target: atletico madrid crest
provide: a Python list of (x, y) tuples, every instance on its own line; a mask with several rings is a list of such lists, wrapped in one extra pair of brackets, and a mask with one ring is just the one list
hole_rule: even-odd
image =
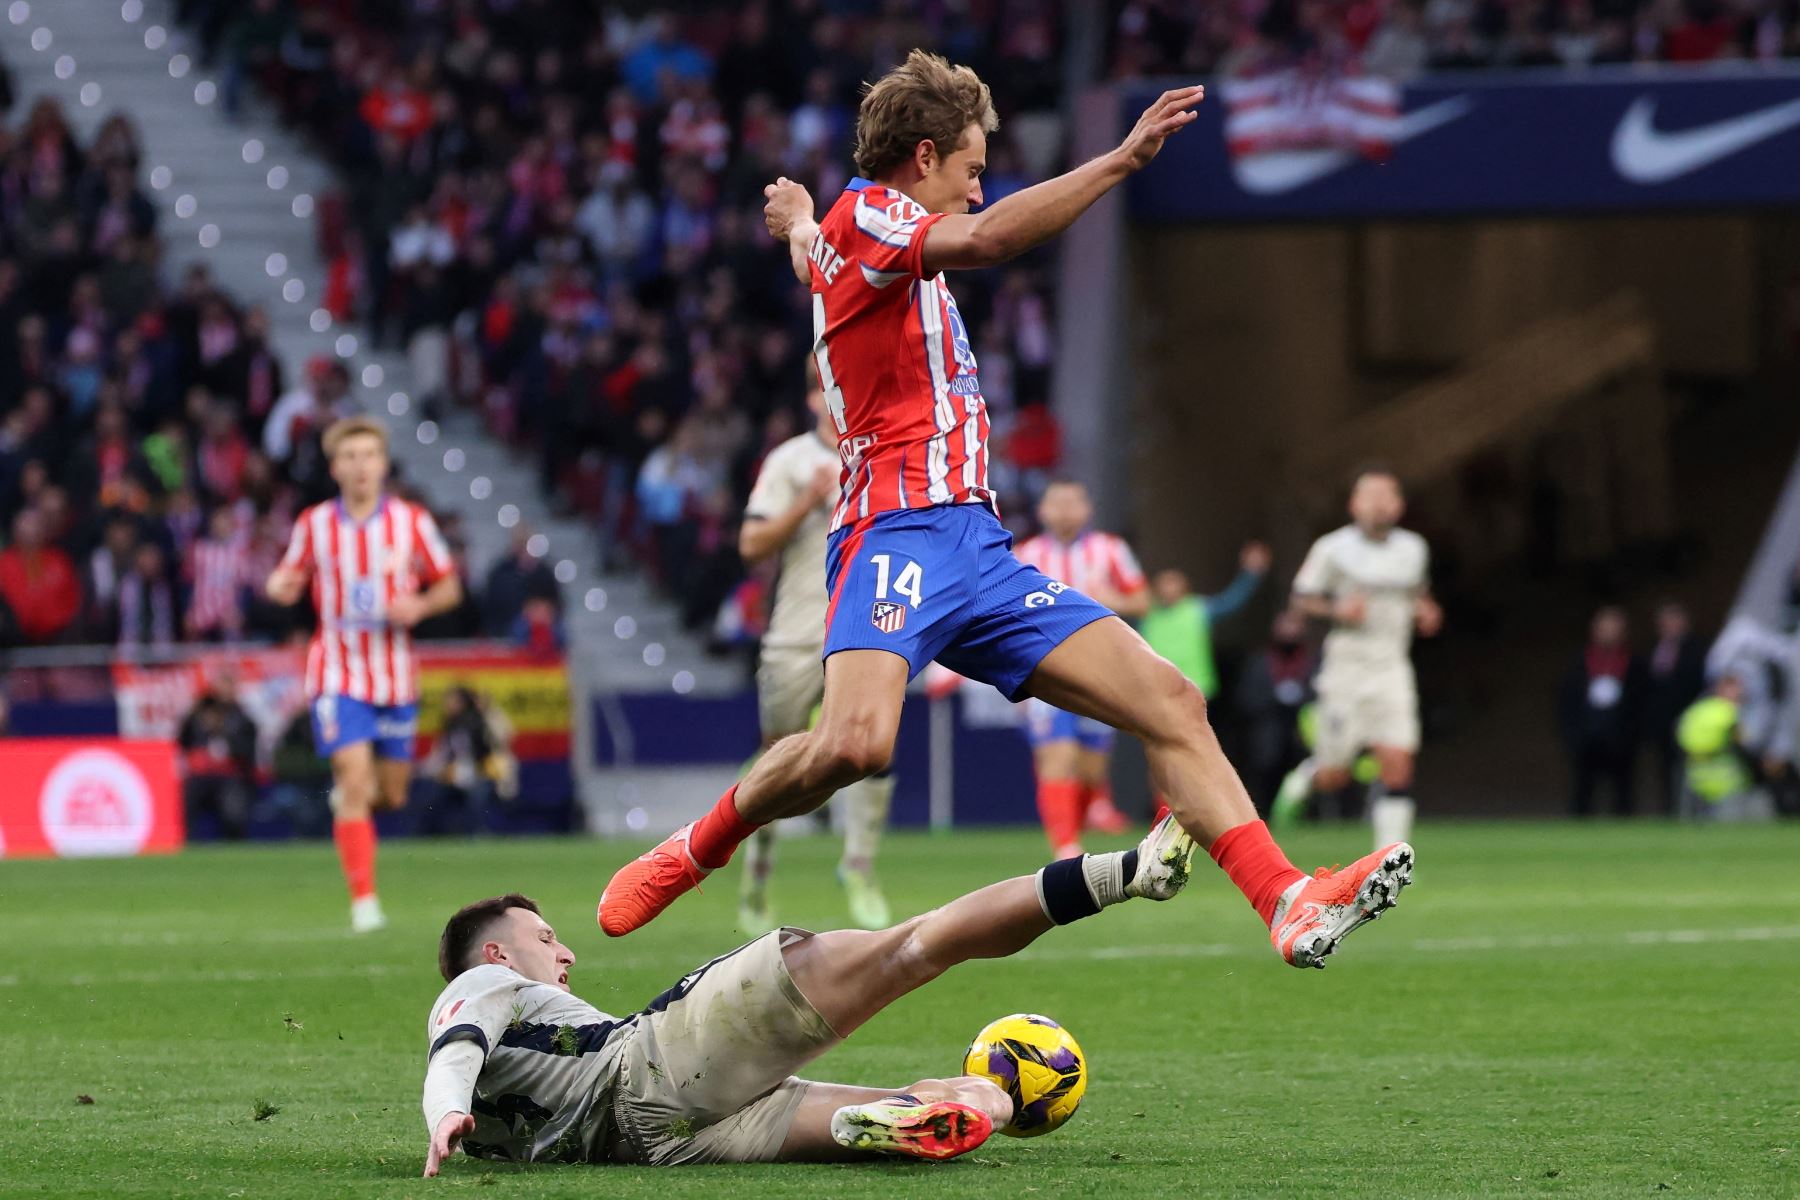
[(905, 626), (906, 609), (904, 605), (889, 601), (875, 602), (872, 610), (871, 619), (876, 628), (887, 634), (897, 633)]

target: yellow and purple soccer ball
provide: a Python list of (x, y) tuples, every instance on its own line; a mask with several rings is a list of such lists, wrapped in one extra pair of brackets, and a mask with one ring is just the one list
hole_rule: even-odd
[(1085, 1058), (1078, 1044), (1065, 1028), (1047, 1017), (1033, 1014), (1015, 1014), (995, 1020), (980, 1031), (965, 1053), (964, 1072), (991, 1080), (1009, 1094), (1014, 1104), (1014, 1118), (1000, 1132), (1017, 1137), (1036, 1137), (1061, 1127), (1076, 1111), (1087, 1085)]

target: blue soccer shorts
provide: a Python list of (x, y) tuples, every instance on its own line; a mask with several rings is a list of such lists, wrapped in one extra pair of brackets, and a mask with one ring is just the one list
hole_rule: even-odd
[(413, 756), (418, 714), (418, 703), (379, 706), (347, 697), (326, 695), (317, 697), (310, 703), (316, 751), (322, 757), (329, 757), (340, 749), (360, 743), (372, 743), (376, 758), (410, 761)]
[(1098, 752), (1107, 752), (1113, 747), (1115, 731), (1103, 722), (1066, 711), (1034, 698), (1026, 701), (1026, 731), (1028, 740), (1033, 748), (1064, 742), (1076, 742), (1082, 749)]
[(990, 684), (1014, 700), (1044, 657), (1079, 629), (1113, 614), (1110, 609), (1021, 561), (1011, 553), (1012, 538), (990, 509), (977, 504), (885, 511), (834, 532), (828, 546), (827, 581), (829, 600), (824, 656), (852, 649), (884, 649), (905, 658), (912, 678), (934, 659), (961, 675)]

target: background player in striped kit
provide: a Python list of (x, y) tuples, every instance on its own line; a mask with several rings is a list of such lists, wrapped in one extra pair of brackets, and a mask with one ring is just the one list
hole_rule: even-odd
[[(1089, 822), (1112, 833), (1121, 831), (1126, 821), (1112, 803), (1109, 770), (1115, 731), (1105, 723), (1057, 708), (1038, 698), (1026, 700), (1027, 735), (1032, 745), (1039, 814), (1055, 857), (1066, 858), (1081, 854), (1080, 832)], [(1144, 575), (1132, 551), (1121, 537), (1089, 528), (1094, 509), (1084, 483), (1062, 478), (1048, 485), (1037, 508), (1043, 532), (1017, 546), (1017, 557), (1058, 582), (1070, 585), (1125, 618), (1142, 618), (1149, 610), (1150, 598)]]
[(352, 417), (334, 423), (323, 435), (323, 445), (340, 497), (306, 508), (297, 519), (288, 550), (266, 583), (267, 595), (279, 604), (296, 604), (310, 581), (319, 624), (308, 650), (305, 686), (313, 717), (315, 746), (333, 765), (334, 838), (351, 897), (352, 928), (362, 933), (385, 925), (375, 888), (375, 810), (403, 807), (410, 781), (418, 705), (417, 672), (409, 631), (422, 620), (460, 604), (461, 588), (448, 547), (425, 508), (384, 493), (389, 467), (386, 427), (370, 417)]
[[(808, 402), (816, 427), (785, 441), (767, 455), (751, 493), (740, 533), (739, 550), (746, 563), (780, 554), (780, 570), (767, 632), (763, 639), (756, 677), (763, 748), (807, 728), (823, 696), (826, 589), (826, 536), (841, 477), (835, 425), (828, 414), (815, 367), (808, 365)], [(890, 909), (873, 875), (873, 859), (888, 816), (894, 786), (891, 774), (887, 770), (848, 785), (837, 794), (844, 808), (844, 851), (838, 870), (854, 923), (865, 928), (881, 928), (890, 923)], [(766, 885), (773, 866), (775, 835), (773, 825), (764, 825), (747, 844), (738, 922), (746, 936), (776, 927)]]

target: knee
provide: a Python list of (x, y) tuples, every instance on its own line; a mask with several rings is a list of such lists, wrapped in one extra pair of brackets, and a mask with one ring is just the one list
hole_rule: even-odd
[(847, 728), (819, 732), (817, 748), (823, 773), (840, 786), (886, 771), (890, 764), (893, 750), (891, 737), (883, 737), (881, 731), (859, 724)]
[(1169, 741), (1187, 741), (1203, 731), (1210, 736), (1210, 723), (1207, 700), (1198, 687), (1170, 663), (1164, 662), (1155, 674), (1150, 687), (1150, 702), (1146, 707), (1149, 717), (1148, 728), (1139, 735), (1152, 740)]

